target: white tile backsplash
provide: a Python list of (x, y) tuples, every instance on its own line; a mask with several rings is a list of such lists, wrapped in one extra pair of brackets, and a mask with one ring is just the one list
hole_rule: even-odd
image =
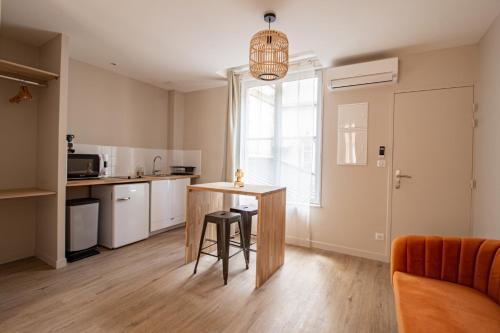
[(107, 166), (106, 176), (131, 176), (136, 174), (138, 168), (143, 168), (146, 175), (152, 174), (153, 168), (153, 160), (155, 156), (160, 156), (162, 161), (157, 161), (157, 167), (161, 167), (162, 173), (170, 173), (170, 166), (175, 165), (196, 166), (196, 174), (201, 174), (201, 150), (176, 150), (156, 149), (140, 148), (117, 146), (106, 146), (74, 143), (75, 153), (92, 154), (101, 154), (107, 162)]

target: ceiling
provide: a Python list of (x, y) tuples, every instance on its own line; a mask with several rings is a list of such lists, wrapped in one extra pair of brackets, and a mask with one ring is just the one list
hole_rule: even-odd
[[(50, 32), (61, 32), (70, 36), (72, 58), (120, 73), (163, 88), (190, 91), (225, 85), (224, 79), (218, 74), (229, 68), (243, 65), (248, 62), (248, 44), (252, 34), (266, 27), (262, 17), (264, 11), (272, 9), (277, 13), (277, 22), (272, 26), (286, 33), (289, 39), (291, 56), (307, 53), (314, 53), (324, 66), (345, 63), (358, 59), (395, 52), (414, 52), (477, 43), (500, 11), (500, 0), (306, 0), (91, 0), (0, 0), (2, 5), (1, 14), (2, 34), (36, 45), (44, 42)], [(27, 30), (39, 32), (26, 34)]]

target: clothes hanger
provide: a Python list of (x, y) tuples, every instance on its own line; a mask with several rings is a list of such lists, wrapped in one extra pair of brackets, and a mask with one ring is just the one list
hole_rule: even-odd
[(18, 103), (18, 104), (23, 101), (31, 101), (33, 98), (31, 94), (28, 89), (27, 85), (23, 82), (21, 82), (21, 85), (16, 95), (9, 99), (9, 102), (14, 103)]

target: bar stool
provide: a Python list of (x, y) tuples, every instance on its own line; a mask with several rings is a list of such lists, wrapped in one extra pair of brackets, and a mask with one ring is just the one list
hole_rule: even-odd
[(250, 249), (251, 244), (252, 245), (256, 243), (251, 243), (251, 239), (252, 233), (251, 235), (252, 223), (252, 217), (258, 214), (258, 208), (252, 205), (240, 205), (230, 209), (231, 212), (239, 213), (242, 217), (243, 231), (243, 238), (245, 242), (241, 241), (242, 244), (247, 244), (248, 250), (244, 252), (247, 259), (249, 262), (249, 251), (255, 252), (255, 250)]
[[(224, 284), (227, 285), (228, 271), (228, 262), (230, 258), (242, 251), (247, 250), (246, 243), (243, 235), (241, 237), (241, 246), (237, 246), (241, 249), (229, 257), (229, 253), (230, 245), (235, 246), (230, 243), (230, 234), (231, 224), (238, 223), (240, 234), (244, 234), (243, 233), (242, 221), (240, 213), (221, 211), (216, 212), (205, 215), (201, 236), (199, 249), (196, 263), (193, 274), (196, 274), (197, 268), (201, 253), (215, 257), (223, 260), (223, 272)], [(217, 233), (217, 241), (209, 240), (211, 244), (203, 248), (206, 230), (208, 223), (212, 223), (216, 225)], [(203, 252), (203, 250), (214, 245), (217, 244), (217, 256), (207, 252)], [(245, 256), (246, 269), (250, 268), (247, 256)]]

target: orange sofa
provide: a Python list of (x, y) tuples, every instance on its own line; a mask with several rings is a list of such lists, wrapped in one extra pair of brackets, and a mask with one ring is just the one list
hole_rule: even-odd
[(392, 244), (391, 259), (391, 273), (399, 331), (400, 333), (423, 332), (429, 333), (466, 332), (482, 333), (493, 332), (500, 333), (500, 241), (468, 238), (407, 236), (395, 239)]

